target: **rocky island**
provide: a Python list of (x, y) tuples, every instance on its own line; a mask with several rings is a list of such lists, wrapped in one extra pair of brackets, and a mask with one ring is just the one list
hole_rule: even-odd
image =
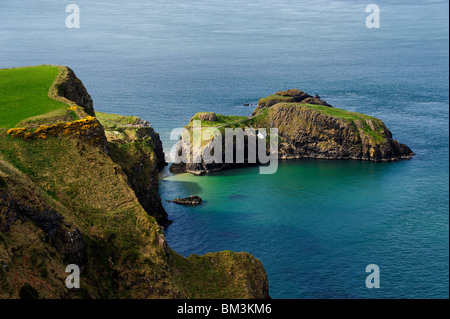
[(175, 203), (181, 205), (191, 206), (195, 206), (199, 205), (204, 201), (200, 197), (195, 195), (191, 195), (191, 196), (184, 198), (177, 198), (169, 202)]
[[(267, 275), (261, 262), (250, 254), (227, 251), (182, 257), (170, 248), (165, 238), (164, 229), (170, 222), (158, 194), (158, 171), (166, 165), (160, 139), (149, 123), (138, 118), (95, 112), (91, 97), (82, 83), (71, 69), (61, 66), (39, 66), (0, 70), (0, 298), (236, 298), (269, 298)], [(68, 275), (65, 271), (68, 264), (76, 264), (81, 270), (80, 289), (68, 289), (64, 283)]]
[[(313, 97), (302, 91), (295, 89), (284, 91), (280, 91), (272, 95), (260, 99), (257, 107), (250, 117), (234, 116), (228, 116), (203, 112), (195, 114), (190, 123), (184, 128), (188, 131), (192, 131), (192, 121), (200, 121), (203, 131), (210, 127), (218, 127), (222, 131), (226, 128), (253, 128), (257, 134), (260, 128), (276, 128), (278, 132), (278, 159), (300, 159), (304, 158), (341, 160), (346, 159), (373, 161), (395, 161), (401, 159), (409, 159), (415, 154), (409, 147), (394, 140), (391, 132), (380, 119), (370, 116), (333, 107), (323, 100), (317, 95)], [(203, 160), (186, 163), (182, 162), (173, 164), (169, 169), (175, 173), (186, 172), (197, 175), (205, 174), (229, 168), (240, 167), (251, 164), (246, 156), (244, 163), (227, 163), (223, 157), (221, 163), (208, 163)], [(213, 140), (204, 141), (200, 144), (201, 150), (195, 150), (191, 132), (181, 137), (177, 145), (178, 154), (187, 153), (192, 158), (194, 153), (202, 154), (211, 144)], [(245, 148), (249, 140), (245, 139)]]

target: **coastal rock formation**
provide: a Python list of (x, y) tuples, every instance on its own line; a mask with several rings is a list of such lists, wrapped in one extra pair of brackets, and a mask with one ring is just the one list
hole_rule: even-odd
[(199, 205), (201, 204), (203, 200), (199, 196), (191, 195), (191, 196), (184, 198), (177, 198), (171, 201), (169, 202), (171, 202), (182, 205), (194, 206)]
[(286, 91), (279, 91), (272, 95), (260, 99), (257, 107), (252, 114), (253, 116), (262, 112), (266, 109), (276, 104), (284, 102), (303, 103), (303, 104), (322, 105), (332, 107), (325, 101), (324, 101), (317, 95), (314, 97), (304, 92), (297, 89), (290, 89)]
[(87, 114), (91, 116), (95, 116), (95, 113), (93, 105), (93, 101), (82, 82), (76, 76), (72, 69), (65, 66), (58, 66), (59, 72), (57, 77), (52, 85), (49, 90), (49, 96), (54, 99), (64, 103), (70, 106), (78, 106), (82, 107)]
[[(303, 158), (326, 159), (348, 159), (374, 161), (395, 161), (401, 159), (410, 159), (414, 154), (409, 147), (394, 140), (391, 132), (381, 120), (364, 114), (347, 111), (332, 107), (318, 96), (313, 97), (299, 90), (290, 90), (278, 92), (266, 98), (262, 98), (252, 116), (247, 118), (239, 118), (237, 122), (220, 120), (223, 121), (213, 125), (223, 130), (227, 128), (253, 128), (258, 135), (258, 129), (265, 128), (278, 128), (278, 159), (299, 159)], [(180, 163), (172, 164), (171, 172), (187, 172), (197, 175), (206, 174), (225, 169), (251, 165), (246, 157), (244, 163), (226, 163), (222, 157), (222, 163), (206, 162), (202, 159), (196, 162)], [(178, 154), (187, 153), (192, 159), (194, 153), (199, 154), (212, 145), (212, 140), (201, 143), (201, 149), (194, 149), (192, 133), (183, 135), (177, 145)], [(202, 126), (203, 131), (212, 123), (203, 121)], [(244, 149), (248, 149), (248, 140), (250, 136), (246, 136), (244, 143)], [(193, 131), (190, 123), (186, 128), (189, 132)], [(196, 114), (193, 119), (201, 120), (200, 116)]]
[(109, 142), (121, 144), (133, 143), (139, 141), (145, 141), (152, 149), (154, 151), (157, 162), (158, 169), (162, 170), (167, 164), (163, 150), (162, 142), (158, 133), (153, 128), (149, 122), (134, 116), (124, 116), (99, 112), (95, 112), (97, 118), (105, 129), (105, 134)]
[(166, 227), (171, 223), (161, 201), (158, 190), (158, 174), (167, 164), (165, 160), (165, 156), (159, 134), (155, 132), (150, 123), (134, 116), (125, 116), (96, 112), (96, 116), (104, 128), (109, 147), (110, 155), (114, 162), (121, 166), (127, 176), (129, 183), (144, 209), (155, 218), (161, 226)]
[(199, 115), (199, 118), (204, 121), (215, 121), (217, 120), (217, 116), (216, 114), (211, 112), (206, 112), (208, 113), (203, 113)]
[(280, 137), (284, 140), (279, 144), (279, 155), (280, 159), (304, 158), (333, 159), (349, 159), (379, 161), (392, 161), (411, 158), (414, 154), (409, 147), (394, 140), (391, 133), (381, 120), (360, 114), (333, 109), (328, 112), (322, 108), (313, 108), (306, 106), (285, 103), (281, 103), (268, 110), (270, 124), (278, 128)]

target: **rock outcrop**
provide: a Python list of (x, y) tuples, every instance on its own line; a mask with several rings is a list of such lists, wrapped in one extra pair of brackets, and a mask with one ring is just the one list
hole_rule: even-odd
[(95, 113), (93, 105), (93, 101), (91, 97), (82, 82), (78, 79), (73, 70), (65, 66), (59, 66), (59, 71), (58, 75), (53, 84), (49, 89), (49, 96), (54, 99), (64, 103), (70, 106), (78, 106), (82, 107), (87, 114), (91, 116), (95, 116)]
[[(278, 159), (299, 159), (303, 158), (326, 159), (348, 159), (374, 161), (395, 161), (401, 159), (409, 159), (415, 154), (409, 147), (394, 140), (391, 132), (381, 120), (364, 114), (347, 111), (332, 107), (318, 96), (313, 97), (299, 90), (290, 90), (278, 92), (266, 98), (261, 98), (257, 108), (249, 118), (240, 120), (239, 127), (254, 129), (254, 134), (258, 134), (258, 129), (276, 128), (278, 132)], [(246, 156), (244, 163), (228, 162), (223, 158), (221, 163), (207, 162), (203, 159), (172, 164), (171, 171), (175, 173), (182, 172), (187, 172), (197, 175), (206, 174), (225, 169), (251, 165)], [(194, 149), (192, 141), (192, 134), (184, 134), (177, 145), (178, 154), (188, 153), (190, 158), (194, 158), (193, 154), (203, 154), (205, 149), (212, 148), (212, 141), (201, 143), (201, 149)], [(222, 130), (227, 127), (236, 127), (228, 123), (219, 123)], [(248, 140), (247, 135), (244, 144), (244, 149), (248, 149)], [(192, 130), (190, 123), (185, 129)], [(207, 123), (203, 126), (202, 131), (206, 130)], [(202, 120), (197, 114), (194, 118)], [(226, 142), (222, 139), (222, 146)]]
[(111, 158), (119, 165), (121, 166), (128, 178), (129, 183), (144, 209), (157, 220), (159, 224), (165, 228), (171, 223), (161, 201), (158, 190), (158, 173), (166, 165), (165, 156), (159, 134), (154, 131), (149, 122), (133, 116), (125, 116), (96, 112), (96, 116), (102, 124), (105, 130), (106, 138), (108, 139)]
[(171, 202), (182, 205), (193, 206), (200, 205), (202, 202), (203, 201), (201, 197), (195, 195), (191, 195), (191, 196), (184, 198), (177, 198), (171, 201), (169, 202)]
[(271, 125), (279, 129), (279, 135), (283, 140), (279, 146), (279, 155), (280, 159), (304, 158), (331, 159), (350, 159), (374, 161), (395, 161), (401, 159), (409, 159), (414, 155), (409, 147), (394, 140), (391, 133), (381, 120), (371, 117), (355, 113), (347, 112), (335, 109), (331, 113), (323, 110), (300, 105), (283, 103), (274, 106), (268, 110)]
[(216, 121), (217, 119), (217, 115), (215, 113), (209, 112), (205, 112), (207, 113), (203, 113), (199, 115), (199, 118), (204, 121)]
[(314, 96), (314, 97), (304, 92), (297, 89), (290, 89), (286, 91), (279, 91), (272, 95), (260, 99), (257, 107), (251, 115), (253, 116), (262, 112), (266, 109), (276, 104), (286, 102), (298, 103), (318, 105), (322, 105), (326, 106), (331, 107), (327, 102), (321, 99), (319, 95)]

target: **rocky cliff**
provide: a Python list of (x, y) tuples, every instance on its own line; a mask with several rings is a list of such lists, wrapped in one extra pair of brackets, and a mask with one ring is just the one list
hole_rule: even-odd
[(159, 134), (154, 131), (149, 122), (143, 120), (133, 116), (125, 116), (96, 112), (96, 116), (103, 125), (108, 143), (110, 155), (114, 162), (121, 166), (128, 178), (129, 183), (144, 209), (152, 214), (161, 226), (166, 227), (171, 223), (166, 212), (163, 207), (161, 201), (158, 191), (158, 174), (167, 164), (165, 160), (165, 156)]
[[(16, 128), (0, 129), (0, 298), (34, 297), (39, 298), (268, 298), (268, 279), (260, 260), (246, 253), (220, 252), (184, 258), (171, 249), (165, 239), (163, 228), (168, 223), (167, 214), (163, 211), (157, 189), (157, 170), (165, 164), (159, 137), (149, 124), (137, 118), (103, 114), (94, 117), (88, 95), (74, 75), (65, 76), (61, 72), (56, 82), (63, 78), (68, 82), (59, 83), (65, 96), (75, 96), (78, 102), (71, 101), (66, 108), (24, 120)], [(68, 264), (77, 264), (81, 271), (81, 289), (68, 289), (64, 283), (68, 274), (65, 270)], [(69, 87), (72, 82), (77, 87)]]
[(89, 115), (94, 116), (95, 114), (93, 105), (93, 101), (87, 90), (83, 84), (76, 76), (72, 69), (65, 66), (58, 66), (59, 70), (58, 75), (52, 85), (49, 89), (49, 97), (64, 103), (70, 106), (77, 106), (82, 107), (85, 112)]
[[(392, 161), (411, 158), (414, 154), (409, 147), (394, 140), (391, 132), (381, 120), (364, 114), (347, 111), (332, 107), (318, 96), (313, 97), (299, 90), (288, 90), (260, 99), (257, 109), (253, 113), (251, 117), (239, 117), (232, 120), (224, 121), (222, 115), (215, 115), (216, 119), (212, 122), (210, 117), (206, 120), (202, 119), (202, 113), (197, 114), (192, 118), (201, 121), (203, 132), (207, 131), (206, 127), (219, 127), (223, 132), (223, 128), (253, 128), (258, 135), (258, 129), (276, 128), (278, 132), (278, 159), (299, 159), (304, 158), (327, 159), (348, 159), (374, 161)], [(224, 156), (221, 163), (207, 163), (202, 159), (196, 162), (178, 163), (171, 166), (171, 172), (187, 172), (198, 175), (205, 174), (228, 168), (238, 167), (251, 164), (246, 156), (244, 163), (226, 163)], [(182, 136), (178, 144), (178, 154), (188, 153), (192, 159), (194, 153), (200, 154), (212, 144), (212, 139), (201, 144), (201, 150), (195, 150), (191, 132)], [(186, 129), (192, 132), (192, 127), (188, 125)], [(248, 147), (246, 138), (244, 148)], [(222, 142), (223, 148), (225, 142), (223, 138)]]

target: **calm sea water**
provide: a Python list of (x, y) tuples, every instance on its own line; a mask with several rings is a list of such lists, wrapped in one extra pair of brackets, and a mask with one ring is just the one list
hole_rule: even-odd
[[(74, 1), (81, 9), (81, 29), (65, 28), (65, 4), (58, 0), (26, 1), (0, 1), (0, 68), (42, 64), (61, 64), (70, 66), (83, 81), (93, 98), (97, 110), (141, 117), (149, 121), (161, 135), (167, 152), (174, 142), (169, 139), (170, 130), (185, 125), (196, 111), (210, 111), (226, 114), (249, 115), (260, 98), (282, 89), (299, 88), (311, 94), (318, 94), (334, 106), (365, 113), (381, 118), (392, 131), (395, 139), (410, 146), (417, 154), (413, 160), (391, 163), (369, 163), (353, 161), (282, 161), (276, 175), (259, 175), (257, 168), (240, 169), (202, 177), (186, 175), (173, 176), (166, 171), (161, 182), (161, 195), (164, 200), (197, 193), (206, 200), (201, 207), (187, 208), (164, 203), (173, 223), (166, 232), (170, 246), (183, 255), (228, 249), (251, 252), (264, 263), (269, 276), (271, 296), (275, 298), (448, 298), (449, 294), (449, 193), (449, 94), (448, 1), (376, 1), (381, 10), (381, 29), (367, 29), (365, 25), (367, 3), (351, 1), (216, 1), (212, 0), (182, 1)], [(368, 290), (365, 285), (366, 265), (376, 263), (381, 270), (381, 288)]]

